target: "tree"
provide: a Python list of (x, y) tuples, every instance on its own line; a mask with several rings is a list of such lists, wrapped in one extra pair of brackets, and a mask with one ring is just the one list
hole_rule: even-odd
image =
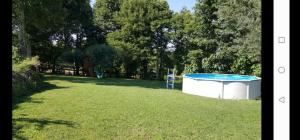
[(68, 21), (69, 22), (64, 22), (64, 25), (62, 26), (65, 33), (70, 33), (67, 35), (72, 36), (70, 35), (74, 36), (72, 42), (66, 42), (71, 44), (68, 45), (78, 48), (80, 48), (84, 46), (83, 44), (86, 39), (89, 29), (92, 24), (92, 10), (89, 4), (89, 0), (69, 0), (71, 1), (66, 1), (64, 4), (64, 8), (66, 8), (68, 13), (66, 18)]
[(187, 62), (186, 63), (187, 57), (187, 53), (188, 55), (189, 50), (192, 46), (190, 41), (189, 40), (191, 33), (192, 32), (194, 28), (191, 26), (195, 25), (190, 23), (194, 22), (192, 21), (193, 17), (191, 12), (185, 8), (184, 7), (181, 11), (181, 12), (173, 14), (171, 22), (172, 27), (170, 28), (173, 29), (169, 32), (171, 39), (171, 43), (175, 49), (173, 55), (175, 63), (177, 74), (181, 74), (184, 70), (185, 65)]
[[(149, 15), (147, 15), (148, 7), (149, 3), (144, 0), (141, 1), (137, 0), (130, 0), (128, 1), (124, 1), (120, 7), (120, 11), (116, 14), (114, 19), (119, 26), (120, 24), (120, 30), (116, 31), (121, 35), (114, 37), (112, 35), (108, 35), (116, 39), (109, 39), (112, 40), (117, 40), (126, 45), (124, 46), (122, 45), (123, 50), (127, 53), (133, 55), (131, 56), (125, 55), (124, 62), (124, 67), (128, 72), (125, 73), (129, 74), (136, 73), (139, 66), (143, 65), (142, 73), (144, 78), (147, 74), (147, 69), (149, 53), (149, 49), (147, 47), (151, 46), (151, 32)], [(111, 33), (114, 34), (116, 33)]]
[[(57, 64), (57, 60), (61, 53), (72, 48), (77, 48), (83, 51), (87, 40), (87, 37), (90, 33), (90, 26), (92, 23), (92, 10), (89, 4), (89, 0), (63, 0), (65, 1), (57, 0), (43, 0), (41, 1), (33, 1), (27, 6), (26, 13), (26, 31), (30, 36), (29, 40), (31, 43), (32, 53), (35, 55), (39, 55), (42, 61), (43, 62), (51, 64), (52, 68), (52, 72), (55, 73), (55, 67)], [(79, 70), (79, 64), (75, 64), (77, 73)]]
[(153, 0), (148, 1), (144, 0), (130, 0), (123, 2), (118, 13), (114, 17), (114, 19), (119, 26), (120, 24), (120, 29), (114, 32), (108, 34), (108, 43), (114, 46), (118, 44), (122, 48), (130, 54), (135, 54), (138, 59), (134, 59), (134, 57), (127, 57), (133, 61), (137, 61), (141, 69), (144, 76), (143, 77), (147, 75), (148, 70), (149, 58), (152, 54), (156, 56), (156, 67), (157, 79), (161, 79), (162, 59), (161, 59), (164, 54), (168, 40), (167, 34), (169, 26), (169, 21), (171, 17), (171, 12), (168, 7), (167, 3), (165, 1)]
[[(64, 6), (67, 10), (68, 14), (66, 18), (69, 22), (65, 22), (63, 26), (62, 25), (63, 30), (62, 34), (64, 35), (64, 39), (65, 47), (70, 48), (75, 48), (77, 49), (73, 49), (75, 54), (76, 58), (78, 57), (83, 59), (83, 56), (81, 56), (80, 52), (84, 51), (88, 44), (87, 39), (87, 37), (91, 37), (93, 27), (92, 22), (92, 8), (90, 7), (89, 0), (72, 0), (70, 1), (66, 1), (64, 5)], [(77, 75), (79, 75), (79, 70), (80, 66), (83, 67), (83, 62), (82, 60), (80, 61), (74, 61), (75, 73)], [(76, 56), (77, 53), (80, 56)]]
[(202, 62), (203, 67), (204, 71), (209, 72), (213, 72), (228, 73), (232, 73), (231, 68), (232, 62), (235, 60), (236, 56), (235, 52), (229, 47), (220, 47), (216, 52), (215, 54), (211, 54), (210, 56), (203, 59)]
[(245, 74), (256, 74), (260, 73), (261, 45), (261, 21), (260, 17), (261, 9), (260, 0), (250, 0), (252, 1), (243, 0), (237, 1), (233, 0), (229, 0), (225, 2), (220, 2), (218, 5), (219, 9), (217, 13), (219, 18), (218, 20), (218, 24), (220, 28), (216, 31), (219, 37), (219, 41), (221, 46), (226, 46), (230, 47), (234, 52), (236, 57), (233, 61), (227, 65), (231, 65), (231, 71), (236, 73)]
[(139, 60), (138, 55), (139, 57), (140, 52), (138, 48), (134, 47), (134, 45), (128, 42), (125, 42), (124, 38), (125, 40), (126, 35), (124, 35), (124, 32), (120, 31), (114, 31), (116, 32), (109, 33), (107, 37), (107, 41), (109, 45), (113, 46), (113, 47), (116, 51), (116, 53), (121, 64), (126, 73), (126, 77), (130, 78), (130, 76), (137, 72), (138, 64)]
[(26, 31), (27, 27), (26, 23), (27, 17), (27, 12), (26, 12), (29, 6), (29, 3), (32, 1), (18, 0), (13, 0), (12, 3), (13, 7), (12, 14), (12, 27), (13, 35), (17, 33), (18, 37), (14, 39), (18, 39), (19, 43), (17, 43), (19, 44), (14, 46), (18, 46), (20, 51), (20, 56), (23, 57), (31, 57), (31, 49), (29, 43), (29, 35)]
[(61, 56), (61, 59), (70, 64), (74, 64), (73, 65), (75, 69), (75, 75), (79, 75), (79, 67), (83, 65), (84, 55), (84, 53), (80, 50), (81, 49), (75, 48), (69, 51), (63, 52)]
[(198, 0), (195, 9), (195, 22), (197, 27), (191, 38), (191, 42), (195, 44), (195, 49), (199, 49), (203, 50), (205, 56), (202, 60), (202, 66), (205, 72), (216, 72), (229, 73), (250, 74), (259, 73), (260, 69), (260, 21), (260, 0), (250, 0), (252, 1), (242, 0), (238, 1), (234, 0), (223, 1), (211, 0)]
[(196, 7), (195, 5), (194, 11), (195, 9), (194, 16), (195, 14), (194, 20), (195, 28), (193, 34), (192, 32), (191, 41), (196, 47), (193, 49), (199, 49), (203, 50), (205, 56), (208, 56), (216, 51), (218, 45), (217, 42), (217, 35), (215, 31), (217, 28), (216, 21), (217, 23), (218, 18), (216, 13), (218, 9), (217, 8), (217, 0), (197, 0)]
[[(218, 47), (219, 49), (217, 37), (216, 30), (218, 27), (216, 23), (217, 23), (218, 17), (216, 13), (218, 9), (217, 4), (218, 0), (197, 0), (197, 2), (194, 8), (195, 11), (191, 22), (188, 22), (190, 23), (185, 26), (187, 26), (186, 30), (189, 34), (188, 41), (189, 42), (191, 47), (189, 48), (190, 52), (192, 50), (196, 50), (191, 52), (188, 59), (192, 61), (191, 62), (194, 68), (194, 72), (207, 72), (202, 70), (206, 70), (206, 69), (202, 67), (207, 65), (201, 64), (203, 61), (203, 59), (208, 58), (217, 51)], [(194, 60), (196, 60), (199, 62), (194, 62)], [(194, 58), (198, 56), (200, 57), (198, 58)], [(213, 58), (215, 57), (210, 57)], [(206, 63), (209, 64), (211, 63)]]
[[(48, 41), (50, 36), (55, 32), (52, 31), (58, 30), (58, 26), (64, 21), (65, 14), (64, 9), (61, 8), (63, 3), (61, 1), (53, 0), (34, 1), (32, 0), (22, 0), (18, 1), (13, 1), (13, 34), (19, 34), (16, 38), (20, 41), (14, 45), (20, 48), (20, 54), (24, 57), (31, 57), (31, 55), (39, 55), (40, 52), (35, 51), (35, 45), (47, 44), (45, 46), (49, 45)], [(43, 55), (41, 58), (43, 59)]]
[(97, 44), (93, 45), (88, 48), (87, 47), (86, 54), (91, 58), (94, 68), (99, 68), (100, 71), (105, 71), (111, 68), (112, 68), (113, 64), (114, 56), (115, 56), (115, 52), (113, 48), (105, 44)]
[(93, 17), (94, 15), (93, 21), (95, 26), (104, 34), (101, 35), (105, 37), (107, 34), (116, 30), (119, 29), (119, 26), (114, 19), (115, 14), (119, 11), (120, 11), (120, 8), (122, 0), (96, 0), (95, 5), (94, 3), (94, 8)]
[(188, 55), (187, 56), (188, 60), (187, 58), (187, 64), (188, 62), (189, 66), (191, 66), (192, 73), (196, 73), (203, 72), (202, 61), (204, 59), (204, 55), (202, 51), (199, 49), (197, 50), (193, 50), (189, 51)]
[(166, 50), (169, 42), (170, 38), (168, 35), (169, 31), (170, 31), (171, 25), (170, 21), (172, 17), (172, 13), (169, 9), (169, 7), (166, 1), (151, 1), (155, 3), (153, 3), (153, 13), (149, 13), (153, 18), (150, 23), (151, 27), (152, 35), (152, 48), (156, 56), (156, 76), (157, 80), (162, 80), (163, 78), (163, 74), (162, 74), (164, 62), (165, 60), (162, 58), (167, 58)]

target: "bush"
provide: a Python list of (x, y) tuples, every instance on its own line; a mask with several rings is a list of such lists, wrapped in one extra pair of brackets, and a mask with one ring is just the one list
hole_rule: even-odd
[(36, 57), (28, 58), (20, 62), (16, 63), (13, 64), (13, 71), (17, 73), (25, 73), (25, 72), (30, 70), (31, 69), (38, 67), (40, 64), (39, 58), (38, 56), (34, 56)]
[(23, 76), (22, 75), (17, 73), (13, 71), (12, 74), (12, 89), (13, 97), (20, 96), (24, 95), (24, 94), (28, 93), (28, 87), (30, 87), (30, 84), (28, 80)]
[(35, 71), (30, 70), (25, 73), (22, 74), (14, 72), (13, 70), (12, 75), (12, 89), (13, 97), (18, 97), (26, 95), (35, 90), (38, 89), (38, 88), (42, 82), (42, 80), (43, 76)]
[(194, 67), (191, 65), (185, 65), (184, 70), (182, 73), (182, 75), (185, 74), (192, 73), (196, 73), (194, 71)]
[(256, 76), (259, 76), (260, 78), (261, 74), (261, 64), (255, 64), (251, 67), (252, 69), (253, 74), (252, 72), (252, 74)]
[(94, 68), (98, 68), (100, 71), (104, 71), (109, 69), (112, 68), (114, 60), (115, 54), (116, 56), (115, 51), (111, 46), (104, 44), (96, 44), (87, 48), (86, 53), (86, 55), (90, 57), (92, 61)]
[(252, 67), (253, 65), (250, 59), (246, 56), (242, 56), (238, 58), (234, 61), (234, 62), (231, 68), (234, 73), (243, 74), (248, 74), (246, 75), (252, 74)]
[(21, 57), (19, 52), (20, 52), (19, 48), (12, 46), (12, 60), (13, 64), (19, 63), (22, 59), (22, 57)]
[(231, 65), (232, 65), (236, 57), (234, 52), (235, 51), (230, 48), (225, 47), (221, 47), (215, 54), (212, 54), (208, 57), (203, 59), (202, 62), (203, 67), (205, 71), (205, 72), (209, 72), (226, 73), (232, 73), (231, 69)]
[(30, 59), (28, 58), (18, 63), (13, 64), (12, 79), (12, 91), (14, 99), (16, 97), (23, 96), (28, 94), (37, 88), (42, 82), (42, 75), (35, 71), (38, 65), (39, 67), (40, 63), (37, 56)]
[(83, 64), (84, 55), (82, 51), (80, 49), (76, 48), (71, 50), (70, 50), (63, 53), (62, 54), (60, 57), (60, 59), (61, 59), (65, 62), (72, 64), (75, 62), (77, 64)]
[(202, 65), (202, 59), (204, 58), (204, 54), (202, 50), (198, 49), (200, 50), (193, 50), (188, 53), (187, 57), (187, 59), (188, 57), (187, 62), (190, 63), (190, 64), (189, 68), (191, 69), (189, 69), (184, 72), (192, 73), (196, 73), (203, 72)]

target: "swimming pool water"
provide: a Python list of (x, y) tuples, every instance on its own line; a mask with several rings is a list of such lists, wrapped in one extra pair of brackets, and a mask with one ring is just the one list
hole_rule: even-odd
[(224, 74), (208, 73), (200, 73), (196, 74), (185, 74), (184, 77), (186, 77), (194, 79), (198, 79), (211, 80), (228, 81), (245, 81), (258, 80), (258, 78), (254, 76), (245, 75), (231, 74)]

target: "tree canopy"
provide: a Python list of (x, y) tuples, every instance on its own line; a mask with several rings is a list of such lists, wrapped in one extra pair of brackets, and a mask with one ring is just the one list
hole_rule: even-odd
[(171, 11), (166, 0), (96, 0), (94, 6), (90, 7), (90, 0), (42, 0), (38, 1), (30, 0), (13, 0), (12, 20), (14, 56), (15, 63), (33, 55), (38, 55), (41, 63), (50, 67), (55, 74), (58, 66), (66, 65), (74, 65), (75, 73), (79, 76), (79, 71), (85, 64), (85, 60), (91, 59), (92, 67), (99, 67), (105, 71), (112, 71), (117, 74), (126, 73), (127, 77), (137, 74), (142, 78), (162, 80), (167, 68), (176, 68), (178, 75), (189, 72), (195, 73), (210, 72), (248, 74), (259, 76), (261, 71), (261, 25), (261, 9), (260, 0), (197, 0), (194, 10), (190, 11), (184, 8), (179, 12)]

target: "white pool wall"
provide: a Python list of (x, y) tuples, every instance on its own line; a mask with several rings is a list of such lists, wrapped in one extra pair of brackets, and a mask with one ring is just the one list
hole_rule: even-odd
[(185, 93), (202, 96), (214, 98), (227, 99), (254, 99), (261, 95), (261, 79), (257, 77), (257, 80), (245, 81), (223, 81), (213, 80), (199, 79), (195, 79), (183, 76), (183, 80), (182, 91)]

